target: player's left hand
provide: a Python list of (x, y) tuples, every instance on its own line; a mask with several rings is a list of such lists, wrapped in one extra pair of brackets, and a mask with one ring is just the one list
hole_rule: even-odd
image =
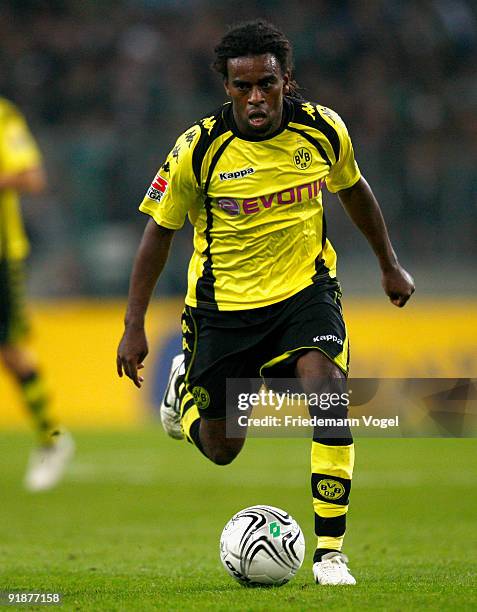
[(398, 307), (403, 307), (407, 302), (415, 290), (414, 278), (403, 268), (398, 263), (397, 266), (389, 270), (383, 271), (382, 278), (382, 285), (391, 302)]

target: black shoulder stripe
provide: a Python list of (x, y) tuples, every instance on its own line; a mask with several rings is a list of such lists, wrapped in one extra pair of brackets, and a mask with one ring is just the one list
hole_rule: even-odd
[(207, 194), (213, 172), (221, 156), (226, 148), (229, 144), (235, 137), (233, 134), (223, 142), (219, 148), (215, 153), (212, 159), (209, 167), (205, 185), (204, 192)]
[(217, 163), (225, 149), (235, 137), (233, 134), (226, 139), (215, 153), (210, 164), (204, 188), (205, 195), (206, 227), (205, 231), (206, 245), (204, 252), (206, 258), (204, 262), (202, 276), (197, 280), (196, 287), (196, 298), (199, 307), (217, 310), (218, 308), (215, 296), (215, 277), (213, 269), (213, 261), (211, 252), (212, 238), (211, 233), (213, 226), (213, 217), (211, 199), (207, 194), (212, 175)]
[(198, 185), (201, 186), (201, 170), (203, 160), (210, 146), (214, 140), (229, 130), (223, 118), (222, 114), (223, 106), (210, 115), (202, 119), (198, 122), (201, 132), (199, 139), (194, 149), (192, 156), (192, 168)]
[(338, 162), (340, 155), (340, 142), (338, 132), (317, 112), (316, 124), (316, 128), (320, 131), (326, 136), (330, 143), (333, 149), (335, 157), (336, 162)]
[(287, 127), (288, 130), (293, 132), (299, 134), (314, 146), (318, 151), (327, 164), (331, 167), (331, 162), (326, 152), (320, 143), (310, 135), (306, 131), (302, 130), (288, 126)]
[(199, 124), (201, 134), (192, 154), (192, 166), (195, 177), (198, 185), (201, 186), (201, 170), (202, 162), (204, 158), (211, 141), (205, 128)]
[(296, 99), (292, 99), (294, 110), (294, 115), (293, 122), (300, 123), (304, 125), (318, 130), (323, 133), (330, 143), (334, 153), (336, 162), (339, 160), (340, 152), (340, 142), (337, 130), (323, 118), (318, 110), (317, 105), (306, 101)]

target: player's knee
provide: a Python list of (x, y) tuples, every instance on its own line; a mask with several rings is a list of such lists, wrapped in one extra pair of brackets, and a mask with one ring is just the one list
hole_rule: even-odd
[(341, 379), (345, 379), (345, 376), (338, 366), (322, 352), (317, 350), (311, 350), (300, 356), (295, 365), (296, 374), (300, 379), (309, 378)]
[(231, 463), (239, 453), (245, 443), (245, 438), (237, 438), (227, 437), (227, 422), (224, 420), (209, 420), (201, 419), (200, 436), (204, 454), (214, 463), (218, 465), (227, 465)]
[(218, 447), (212, 449), (207, 453), (210, 460), (217, 465), (228, 465), (236, 458), (240, 451), (240, 448), (238, 448), (234, 445), (226, 445)]

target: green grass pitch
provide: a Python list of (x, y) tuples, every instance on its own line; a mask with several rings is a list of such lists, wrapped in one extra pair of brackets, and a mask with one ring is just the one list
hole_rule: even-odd
[[(77, 456), (65, 481), (53, 492), (31, 495), (22, 490), (21, 481), (31, 438), (25, 434), (0, 432), (0, 591), (15, 590), (61, 592), (65, 610), (222, 610), (226, 611), (316, 610), (469, 610), (477, 608), (476, 583), (477, 555), (477, 445), (475, 440), (357, 440), (357, 458), (345, 550), (358, 583), (356, 587), (319, 587), (313, 583), (310, 569), (314, 543), (309, 485), (309, 441), (250, 439), (236, 462), (226, 467), (213, 466), (188, 444), (167, 439), (155, 425), (145, 430), (111, 433), (77, 433)], [(244, 589), (224, 572), (218, 557), (219, 536), (226, 521), (240, 508), (259, 503), (279, 506), (290, 512), (302, 526), (308, 543), (305, 563), (293, 581), (281, 588)]]

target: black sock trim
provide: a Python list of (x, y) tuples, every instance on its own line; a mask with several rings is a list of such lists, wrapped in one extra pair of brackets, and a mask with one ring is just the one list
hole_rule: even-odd
[(349, 446), (353, 444), (353, 437), (347, 437), (321, 437), (313, 437), (313, 441), (324, 445), (333, 446)]
[(315, 513), (315, 533), (317, 536), (330, 537), (339, 537), (343, 536), (346, 530), (346, 514), (334, 517), (321, 517)]
[(28, 385), (28, 384), (33, 382), (38, 379), (39, 379), (39, 373), (36, 371), (32, 371), (26, 375), (20, 376), (18, 378), (19, 384), (22, 386)]
[(313, 559), (313, 563), (320, 562), (322, 559), (323, 555), (324, 555), (331, 552), (341, 552), (335, 549), (317, 548), (314, 554)]

